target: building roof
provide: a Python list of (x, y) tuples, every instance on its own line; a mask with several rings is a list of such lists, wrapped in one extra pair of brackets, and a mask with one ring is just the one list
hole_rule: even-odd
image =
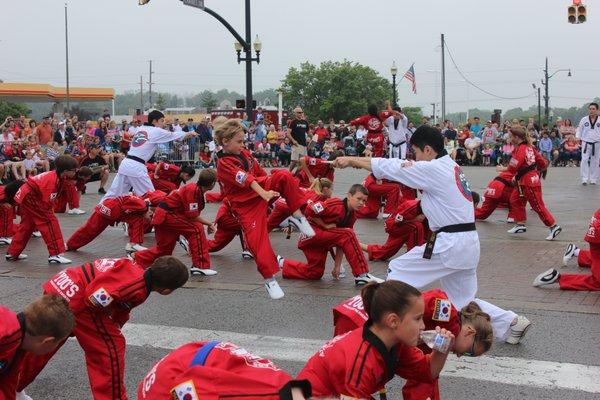
[[(48, 84), (32, 83), (0, 83), (0, 99), (13, 102), (61, 102), (66, 101), (66, 87), (56, 87)], [(95, 88), (69, 87), (69, 97), (70, 101), (82, 102), (97, 101), (107, 101), (115, 99), (115, 91), (111, 88)]]

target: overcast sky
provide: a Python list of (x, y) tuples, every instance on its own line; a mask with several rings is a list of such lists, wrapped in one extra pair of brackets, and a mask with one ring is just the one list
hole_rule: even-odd
[[(411, 94), (409, 83), (405, 80), (399, 83), (399, 104), (421, 106), (427, 111), (439, 94), (439, 74), (427, 71), (440, 70), (440, 33), (445, 33), (448, 46), (458, 66), (469, 80), (498, 96), (509, 97), (532, 96), (521, 100), (499, 100), (464, 83), (447, 55), (447, 111), (464, 111), (467, 106), (506, 109), (519, 106), (526, 107), (538, 102), (530, 83), (540, 83), (545, 55), (550, 59), (550, 73), (560, 68), (572, 68), (573, 76), (560, 72), (550, 80), (551, 106), (579, 105), (600, 94), (600, 54), (598, 44), (600, 29), (600, 1), (589, 1), (588, 22), (580, 25), (567, 24), (567, 0), (421, 0), (417, 1), (385, 0), (252, 0), (252, 35), (258, 34), (263, 44), (260, 66), (254, 65), (254, 90), (277, 87), (289, 68), (307, 60), (313, 62), (348, 59), (368, 65), (387, 77), (393, 60), (397, 62), (400, 77), (414, 61), (417, 80), (418, 95)], [(184, 94), (209, 89), (245, 90), (244, 66), (237, 64), (231, 34), (214, 18), (177, 0), (153, 0), (145, 6), (139, 6), (136, 0), (77, 0), (69, 2), (69, 33), (71, 86), (113, 87), (118, 93), (139, 88), (139, 77), (148, 78), (148, 60), (153, 59), (155, 90)], [(7, 82), (39, 82), (65, 86), (64, 0), (0, 0), (4, 12), (0, 29), (0, 78)], [(243, 32), (244, 0), (205, 0), (206, 5), (225, 17), (239, 32)]]

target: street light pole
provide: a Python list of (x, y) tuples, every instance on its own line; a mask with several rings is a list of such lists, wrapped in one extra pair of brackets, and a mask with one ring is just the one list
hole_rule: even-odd
[(250, 0), (245, 0), (245, 37), (246, 45), (244, 48), (245, 53), (246, 69), (246, 113), (248, 121), (252, 121), (253, 117), (252, 113), (253, 107), (252, 100), (253, 96), (252, 89), (252, 57), (250, 45), (251, 37), (251, 15)]
[(64, 11), (65, 13), (65, 46), (66, 54), (65, 52), (66, 60), (66, 102), (67, 110), (70, 110), (70, 93), (69, 70), (69, 62), (68, 39), (68, 22), (67, 7), (67, 3), (65, 3)]
[(568, 71), (568, 77), (572, 76), (571, 69), (559, 69), (549, 75), (548, 66), (548, 59), (546, 56), (545, 63), (544, 76), (544, 80), (542, 80), (542, 83), (545, 87), (544, 104), (545, 102), (545, 113), (546, 123), (549, 123), (550, 119), (549, 100), (549, 79), (553, 77), (557, 73), (563, 71)]
[(396, 76), (398, 71), (396, 66), (395, 61), (394, 61), (390, 70), (392, 75), (392, 79), (393, 103), (393, 107), (397, 107), (397, 93)]

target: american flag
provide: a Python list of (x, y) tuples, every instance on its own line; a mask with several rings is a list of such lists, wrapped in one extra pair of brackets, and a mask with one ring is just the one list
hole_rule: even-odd
[(414, 64), (410, 66), (410, 67), (404, 75), (404, 79), (405, 78), (412, 83), (412, 90), (415, 95), (417, 93), (416, 88), (416, 81), (414, 69)]

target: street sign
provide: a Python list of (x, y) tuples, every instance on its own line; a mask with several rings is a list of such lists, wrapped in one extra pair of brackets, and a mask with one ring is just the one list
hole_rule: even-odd
[(205, 6), (204, 5), (204, 0), (182, 0), (184, 4), (190, 6), (204, 10)]

